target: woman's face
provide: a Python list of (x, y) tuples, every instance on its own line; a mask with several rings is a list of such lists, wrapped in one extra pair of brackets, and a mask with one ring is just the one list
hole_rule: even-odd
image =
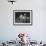
[(23, 15), (22, 14), (18, 17), (23, 18)]

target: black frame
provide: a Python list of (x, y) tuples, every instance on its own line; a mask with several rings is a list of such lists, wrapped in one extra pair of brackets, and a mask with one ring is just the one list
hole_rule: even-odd
[[(33, 11), (31, 10), (13, 10), (13, 25), (32, 25), (33, 23)], [(17, 12), (30, 12), (30, 20), (31, 22), (27, 24), (25, 23), (15, 23), (15, 13)]]

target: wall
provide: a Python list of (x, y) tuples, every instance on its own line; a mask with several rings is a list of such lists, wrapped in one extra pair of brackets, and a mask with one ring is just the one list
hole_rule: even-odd
[[(6, 0), (0, 0), (0, 40), (12, 40), (10, 39), (14, 40), (15, 40), (15, 39), (17, 36), (18, 32), (23, 32), (30, 33), (31, 34), (31, 38), (34, 40), (41, 41), (39, 40), (44, 40), (42, 41), (46, 40), (46, 1), (44, 0), (17, 0), (13, 5), (9, 2)], [(31, 10), (32, 8), (33, 12), (33, 25), (31, 26), (14, 26), (13, 23), (13, 10), (23, 10), (24, 9)]]

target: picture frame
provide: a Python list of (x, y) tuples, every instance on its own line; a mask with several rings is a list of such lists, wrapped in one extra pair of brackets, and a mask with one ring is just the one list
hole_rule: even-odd
[(16, 25), (32, 25), (32, 10), (13, 10), (13, 24)]

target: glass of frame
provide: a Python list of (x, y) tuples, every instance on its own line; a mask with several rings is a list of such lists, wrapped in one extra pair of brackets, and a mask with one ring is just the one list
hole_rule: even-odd
[(13, 10), (13, 24), (16, 25), (30, 25), (28, 24), (32, 25), (32, 10)]

